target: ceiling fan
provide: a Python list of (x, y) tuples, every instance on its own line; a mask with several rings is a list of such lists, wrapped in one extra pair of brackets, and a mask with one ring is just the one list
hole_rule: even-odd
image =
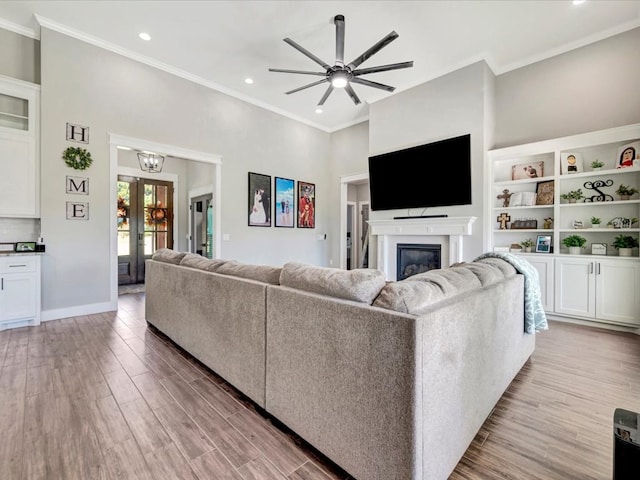
[(336, 56), (335, 65), (331, 66), (289, 38), (284, 38), (285, 42), (324, 68), (326, 72), (318, 72), (269, 68), (269, 71), (274, 72), (322, 76), (323, 79), (284, 93), (288, 95), (323, 83), (329, 82), (329, 86), (317, 105), (322, 106), (335, 88), (344, 88), (356, 106), (361, 102), (350, 83), (367, 86), (393, 92), (395, 87), (360, 78), (361, 75), (411, 67), (413, 66), (413, 61), (378, 66), (358, 69), (360, 65), (399, 36), (395, 31), (391, 32), (351, 62), (345, 65), (344, 58), (345, 19), (343, 15), (336, 15), (332, 21), (336, 26)]

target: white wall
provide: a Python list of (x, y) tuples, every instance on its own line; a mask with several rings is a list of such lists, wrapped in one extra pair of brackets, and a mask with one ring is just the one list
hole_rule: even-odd
[[(279, 265), (291, 259), (326, 266), (328, 259), (324, 249), (313, 248), (318, 244), (317, 235), (325, 231), (329, 222), (329, 181), (330, 136), (326, 133), (110, 52), (44, 28), (41, 33), (42, 73), (42, 232), (47, 241), (47, 254), (43, 259), (43, 318), (50, 318), (84, 309), (88, 312), (102, 309), (109, 300), (109, 256), (110, 226), (108, 133), (116, 134), (222, 156), (222, 229), (231, 239), (222, 243), (222, 257), (248, 262)], [(317, 229), (288, 229), (248, 227), (247, 175), (249, 171), (315, 183), (317, 192)], [(65, 202), (71, 199), (65, 192), (65, 176), (78, 173), (66, 166), (59, 156), (70, 143), (65, 140), (66, 121), (90, 127), (90, 150), (95, 162), (85, 173), (90, 179), (90, 219), (86, 221), (70, 221), (65, 218)]]
[(595, 43), (501, 75), (496, 78), (496, 117), (495, 144), (487, 147), (497, 148), (631, 124), (640, 123), (640, 27)]

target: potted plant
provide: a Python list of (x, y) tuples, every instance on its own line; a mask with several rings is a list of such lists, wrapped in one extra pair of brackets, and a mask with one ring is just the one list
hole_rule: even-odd
[(634, 194), (639, 192), (639, 190), (634, 187), (633, 187), (627, 185), (621, 184), (615, 192), (619, 195), (621, 200), (627, 200)]
[(560, 197), (565, 200), (568, 200), (570, 204), (571, 203), (576, 203), (576, 201), (581, 199), (584, 198), (583, 194), (580, 188), (579, 189), (570, 191), (566, 193), (561, 194)]
[(573, 234), (566, 237), (561, 241), (563, 245), (569, 248), (569, 254), (580, 254), (581, 250), (586, 243), (587, 239), (577, 234)]
[(532, 248), (534, 245), (534, 241), (531, 239), (526, 239), (519, 243), (524, 249), (524, 251), (528, 253), (531, 252)]
[(639, 246), (638, 238), (630, 235), (619, 235), (614, 239), (613, 246), (619, 251), (619, 256), (632, 256), (632, 249)]
[(591, 166), (594, 171), (598, 171), (601, 170), (604, 165), (605, 164), (597, 159), (595, 159), (595, 160), (591, 162)]
[(592, 228), (599, 228), (599, 227), (601, 223), (601, 219), (597, 217), (593, 216), (591, 218), (591, 224)]

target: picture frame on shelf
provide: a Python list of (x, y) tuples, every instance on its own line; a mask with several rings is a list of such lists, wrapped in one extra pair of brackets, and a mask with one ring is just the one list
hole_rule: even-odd
[(616, 159), (616, 168), (620, 169), (621, 168), (636, 167), (640, 166), (640, 141), (636, 141), (619, 147)]
[(592, 243), (591, 246), (591, 254), (596, 255), (607, 255), (607, 244), (605, 243)]
[(15, 251), (18, 252), (34, 252), (36, 248), (36, 242), (17, 242), (15, 245)]
[(298, 213), (297, 228), (315, 228), (315, 184), (306, 182), (298, 181), (298, 202), (297, 209)]
[(538, 182), (536, 188), (536, 205), (554, 205), (554, 189), (555, 187), (554, 180), (549, 180), (551, 181)]
[(518, 164), (512, 166), (511, 175), (511, 180), (519, 180), (543, 177), (544, 175), (544, 162), (541, 161), (537, 162), (533, 162)]
[(550, 253), (551, 251), (552, 235), (538, 235), (536, 239), (535, 252), (540, 253)]
[(581, 153), (567, 152), (563, 152), (560, 154), (561, 158), (561, 174), (565, 175), (566, 174), (579, 173), (583, 172), (583, 162)]
[(275, 227), (284, 227), (293, 228), (294, 226), (295, 210), (295, 181), (291, 179), (279, 177), (275, 176)]
[(252, 172), (248, 172), (248, 226), (271, 227), (271, 176)]

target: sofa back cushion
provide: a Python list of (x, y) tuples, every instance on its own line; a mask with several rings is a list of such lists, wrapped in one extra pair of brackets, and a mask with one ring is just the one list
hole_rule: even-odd
[(361, 269), (347, 270), (309, 265), (297, 262), (288, 262), (283, 266), (280, 278), (280, 284), (291, 288), (363, 303), (371, 304), (385, 284), (384, 272), (373, 269)]
[(200, 255), (195, 254), (191, 253), (187, 253), (181, 260), (180, 265), (188, 267), (212, 272), (216, 272), (222, 265), (229, 262), (229, 260), (215, 259), (209, 259)]
[(282, 268), (265, 265), (244, 264), (236, 261), (229, 261), (218, 267), (216, 273), (244, 278), (258, 281), (274, 285), (278, 285), (280, 280), (281, 272)]
[(420, 315), (424, 313), (434, 304), (441, 301), (469, 291), (487, 286), (502, 280), (508, 275), (496, 266), (489, 263), (474, 263), (458, 264), (450, 268), (431, 270), (427, 272), (415, 275), (401, 281), (387, 283), (373, 303), (374, 306), (409, 314)]
[(152, 256), (152, 260), (179, 265), (182, 260), (186, 254), (185, 252), (180, 252), (170, 249), (166, 248), (162, 248), (155, 251)]

